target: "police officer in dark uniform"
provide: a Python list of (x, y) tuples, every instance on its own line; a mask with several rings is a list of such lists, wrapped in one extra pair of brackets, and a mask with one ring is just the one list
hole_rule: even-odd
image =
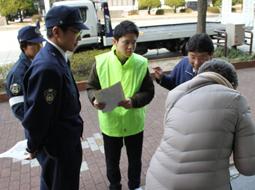
[(18, 31), (18, 35), (17, 37), (20, 45), (21, 53), (18, 60), (13, 67), (12, 67), (7, 76), (5, 86), (6, 92), (9, 98), (9, 103), (14, 114), (21, 122), (24, 116), (24, 108), (23, 85), (23, 80), (25, 73), (30, 65), (32, 60), (42, 47), (42, 42), (45, 41), (40, 32), (38, 27), (32, 26), (25, 26)]
[(37, 154), (44, 151), (47, 155), (42, 165), (42, 176), (46, 183), (49, 190), (79, 190), (79, 184), (80, 169), (82, 158), (81, 138), (83, 130), (83, 121), (80, 115), (81, 107), (79, 99), (79, 93), (70, 69), (70, 65), (65, 53), (67, 51), (73, 51), (79, 38), (80, 30), (88, 28), (83, 23), (79, 9), (65, 6), (56, 6), (49, 10), (45, 18), (45, 23), (47, 30), (47, 34), (48, 40), (45, 46), (36, 56), (24, 77), (24, 93), (25, 115), (22, 124), (28, 131), (28, 137), (27, 150), (30, 154), (31, 160)]
[[(38, 27), (34, 26), (26, 26), (21, 28), (18, 32), (17, 38), (19, 42), (21, 51), (22, 51), (17, 62), (14, 65), (9, 72), (6, 79), (5, 86), (6, 92), (9, 98), (9, 103), (13, 113), (21, 122), (24, 117), (24, 107), (23, 84), (23, 80), (25, 73), (29, 67), (32, 61), (41, 48), (42, 46), (42, 42), (45, 41), (40, 32)], [(35, 156), (41, 165), (44, 159), (45, 155), (43, 153)], [(42, 190), (46, 190), (46, 186), (44, 181), (45, 180), (41, 179), (40, 184)], [(27, 130), (25, 130), (25, 136), (27, 139)]]

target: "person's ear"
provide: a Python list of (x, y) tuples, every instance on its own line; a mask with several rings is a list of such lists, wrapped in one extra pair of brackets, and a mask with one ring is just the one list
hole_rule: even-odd
[(21, 48), (23, 52), (25, 52), (27, 48), (27, 45)]
[(114, 38), (112, 40), (113, 45), (116, 45), (118, 41)]
[(58, 26), (54, 26), (52, 29), (52, 33), (54, 37), (59, 37), (61, 30)]

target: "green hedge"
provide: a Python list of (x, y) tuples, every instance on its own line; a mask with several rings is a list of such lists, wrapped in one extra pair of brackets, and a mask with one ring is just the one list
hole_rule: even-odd
[(129, 16), (134, 15), (138, 15), (139, 13), (139, 11), (137, 10), (129, 10), (128, 13)]
[(251, 54), (251, 55), (238, 49), (233, 49), (235, 48), (229, 49), (228, 48), (228, 52), (227, 57), (224, 57), (224, 49), (223, 47), (220, 47), (216, 48), (216, 49), (214, 53), (214, 57), (217, 58), (223, 58), (227, 60), (228, 61), (234, 63), (232, 62), (246, 61), (255, 60), (255, 54)]
[[(103, 50), (90, 50), (77, 53), (73, 54), (70, 58), (72, 71), (74, 75), (74, 77), (76, 81), (87, 80), (91, 69), (95, 61), (95, 56), (101, 54), (105, 52), (110, 51), (110, 49), (105, 49)], [(228, 52), (228, 58), (224, 57), (224, 49), (222, 48), (216, 48), (214, 55), (215, 58), (221, 58), (225, 59), (230, 62), (247, 61), (251, 60), (255, 60), (255, 54), (250, 55), (237, 49), (229, 49)], [(0, 66), (0, 92), (4, 92), (4, 81), (9, 71), (13, 64), (8, 64)]]
[(157, 9), (155, 14), (158, 15), (164, 15), (164, 9)]
[(4, 91), (4, 85), (6, 77), (9, 71), (13, 65), (14, 64), (4, 64), (6, 65), (1, 65), (0, 68), (0, 92)]
[(207, 10), (207, 12), (214, 13), (220, 13), (220, 9), (217, 7), (208, 7)]
[(73, 54), (70, 58), (71, 66), (74, 77), (76, 81), (85, 80), (87, 80), (91, 69), (93, 64), (95, 63), (95, 56), (101, 54), (105, 52), (110, 51), (110, 49), (106, 49), (102, 50), (90, 50), (77, 53)]
[(194, 11), (190, 8), (182, 8), (181, 10), (180, 8), (180, 13), (192, 13)]
[[(78, 53), (72, 54), (70, 58), (71, 66), (74, 77), (76, 81), (87, 80), (91, 69), (95, 61), (95, 56), (105, 52), (110, 51), (110, 49), (105, 49), (103, 50), (91, 50)], [(3, 92), (4, 90), (4, 83), (7, 75), (13, 64), (6, 64), (0, 66), (0, 92)]]
[(37, 14), (36, 14), (31, 17), (33, 18), (31, 18), (33, 23), (36, 23), (37, 21), (41, 22), (42, 20), (42, 16)]
[(14, 65), (12, 62), (11, 64), (7, 64), (3, 65), (0, 66), (0, 79), (5, 79), (9, 71), (12, 67)]
[(174, 13), (174, 9), (172, 8), (164, 8), (166, 9), (162, 9), (164, 10), (164, 14), (173, 13)]

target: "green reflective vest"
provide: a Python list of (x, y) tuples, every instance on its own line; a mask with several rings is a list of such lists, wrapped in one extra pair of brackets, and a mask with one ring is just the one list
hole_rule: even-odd
[[(112, 51), (96, 56), (96, 69), (101, 87), (103, 89), (111, 86), (116, 83), (120, 81), (122, 85), (124, 93), (126, 98), (132, 97), (140, 88), (147, 71), (148, 65), (147, 59), (137, 54), (133, 53), (126, 62), (123, 66), (115, 54), (113, 49)], [(116, 137), (123, 137), (133, 135), (138, 133), (144, 130), (145, 108), (138, 108), (126, 109), (122, 107), (117, 107), (112, 111), (103, 113), (102, 111), (98, 111), (99, 123), (101, 131), (105, 134), (109, 136)]]

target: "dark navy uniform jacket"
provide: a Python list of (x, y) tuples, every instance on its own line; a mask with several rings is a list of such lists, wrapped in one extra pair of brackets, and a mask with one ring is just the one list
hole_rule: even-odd
[(189, 61), (188, 57), (184, 57), (174, 68), (169, 75), (163, 76), (161, 80), (162, 81), (157, 81), (160, 85), (168, 89), (169, 90), (171, 90), (177, 86), (187, 81), (192, 79), (195, 75), (195, 74), (193, 71), (192, 65), (189, 62)]
[(69, 66), (62, 54), (54, 46), (46, 42), (46, 46), (42, 49), (40, 51), (34, 59), (24, 78), (24, 94), (25, 114), (22, 122), (23, 126), (27, 129), (29, 134), (28, 139), (28, 151), (33, 152), (39, 150), (43, 147), (45, 147), (47, 151), (53, 155), (61, 154), (65, 149), (72, 148), (78, 144), (82, 135), (83, 127), (83, 122), (80, 116), (81, 105), (79, 99), (79, 94)]
[(31, 60), (22, 52), (19, 57), (19, 59), (11, 69), (8, 74), (6, 80), (5, 89), (7, 94), (9, 98), (9, 102), (12, 110), (15, 116), (21, 121), (22, 121), (24, 114), (24, 105), (23, 86), (23, 80), (25, 73), (29, 67), (31, 63)]

